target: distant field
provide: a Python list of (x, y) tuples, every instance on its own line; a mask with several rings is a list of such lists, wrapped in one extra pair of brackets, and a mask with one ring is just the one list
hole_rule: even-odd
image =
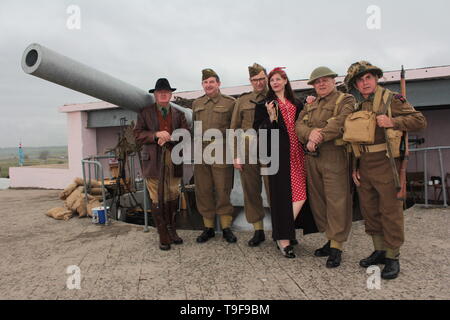
[[(45, 147), (23, 148), (25, 156), (24, 166), (48, 165), (57, 164), (64, 164), (68, 162), (67, 155), (67, 146)], [(0, 177), (4, 178), (8, 177), (9, 173), (9, 167), (18, 167), (18, 148), (0, 148)]]

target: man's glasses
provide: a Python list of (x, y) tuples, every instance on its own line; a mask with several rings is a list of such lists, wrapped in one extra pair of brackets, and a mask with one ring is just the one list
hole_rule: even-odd
[(255, 83), (260, 82), (262, 82), (266, 80), (266, 78), (259, 78), (255, 79), (251, 79), (251, 82)]

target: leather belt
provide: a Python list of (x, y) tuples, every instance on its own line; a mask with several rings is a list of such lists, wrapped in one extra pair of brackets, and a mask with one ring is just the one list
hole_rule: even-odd
[(385, 143), (381, 143), (383, 144), (369, 145), (359, 145), (359, 149), (361, 153), (366, 152), (370, 153), (375, 152), (387, 151), (387, 144)]

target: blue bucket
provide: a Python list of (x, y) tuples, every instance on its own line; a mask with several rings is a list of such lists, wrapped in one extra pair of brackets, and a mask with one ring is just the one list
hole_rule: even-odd
[(105, 224), (106, 222), (106, 211), (104, 207), (97, 207), (92, 209), (93, 217), (92, 216), (93, 223), (101, 224)]

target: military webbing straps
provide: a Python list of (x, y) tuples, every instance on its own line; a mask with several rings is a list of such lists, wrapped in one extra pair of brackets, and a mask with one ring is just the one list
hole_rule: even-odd
[(337, 115), (339, 105), (343, 100), (345, 98), (345, 94), (341, 92), (337, 100), (336, 101), (335, 107), (333, 113), (333, 117), (336, 117)]
[[(345, 96), (345, 94), (341, 92), (337, 100), (336, 101), (335, 107), (333, 112), (333, 116), (331, 119), (336, 117), (337, 116), (339, 104), (344, 100)], [(335, 139), (335, 145), (337, 146), (341, 146), (345, 145), (345, 143), (342, 137), (340, 138)]]

